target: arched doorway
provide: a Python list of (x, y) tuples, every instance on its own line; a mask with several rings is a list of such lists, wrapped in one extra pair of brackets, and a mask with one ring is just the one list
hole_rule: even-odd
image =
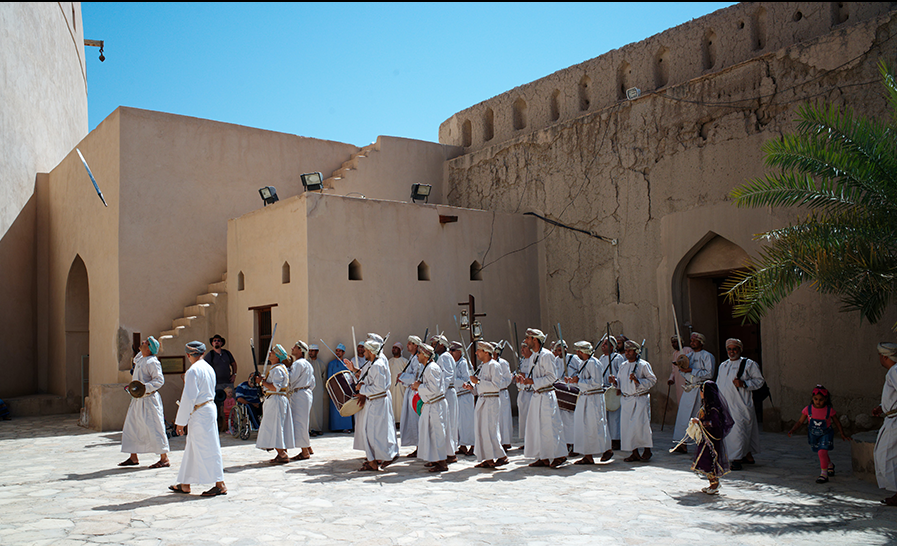
[(742, 340), (744, 347), (744, 356), (761, 363), (760, 324), (742, 324), (742, 319), (732, 317), (732, 306), (721, 294), (721, 285), (732, 272), (743, 268), (749, 257), (741, 247), (719, 235), (710, 232), (683, 260), (680, 280), (681, 300), (684, 304), (683, 321), (690, 330), (700, 332), (708, 338), (705, 348), (713, 354), (717, 362), (727, 358), (725, 350), (725, 340), (734, 337)]
[(80, 256), (76, 256), (72, 264), (67, 278), (65, 304), (65, 341), (66, 399), (75, 403), (80, 407), (84, 407), (84, 399), (89, 393), (89, 320), (90, 312), (89, 287), (87, 269)]

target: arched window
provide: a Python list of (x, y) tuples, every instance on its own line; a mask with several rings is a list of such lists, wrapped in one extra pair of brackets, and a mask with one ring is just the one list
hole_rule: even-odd
[(712, 29), (708, 29), (704, 36), (702, 44), (702, 54), (703, 68), (706, 70), (713, 68), (716, 64), (717, 52), (717, 37), (715, 33)]
[(752, 49), (756, 51), (764, 49), (766, 44), (767, 13), (765, 8), (760, 7), (753, 15), (751, 19), (751, 27)]
[(348, 269), (348, 279), (351, 281), (362, 281), (362, 275), (361, 264), (357, 260), (353, 259), (353, 261), (349, 264)]
[(658, 51), (655, 57), (654, 69), (655, 89), (659, 89), (667, 85), (669, 79), (670, 67), (669, 50), (665, 47), (661, 47)]
[(484, 134), (484, 141), (490, 141), (494, 136), (494, 114), (492, 108), (487, 108), (485, 112), (483, 120)]
[(627, 89), (631, 88), (631, 74), (632, 70), (631, 66), (627, 61), (622, 62), (617, 71), (618, 100), (623, 100), (627, 98), (626, 93)]
[(527, 125), (527, 103), (523, 98), (519, 98), (514, 102), (513, 109), (513, 126), (515, 130), (523, 130)]
[(551, 121), (558, 121), (560, 117), (560, 91), (555, 89), (551, 96), (550, 105), (550, 109)]
[(239, 291), (243, 291), (245, 287), (244, 280), (245, 282), (244, 272), (240, 271), (237, 276), (237, 290)]
[(286, 284), (290, 283), (290, 266), (288, 262), (284, 262), (282, 269), (282, 284)]
[(470, 268), (470, 281), (483, 281), (481, 270), (482, 272), (482, 265), (476, 260), (471, 263)]
[(462, 124), (462, 146), (467, 147), (471, 146), (472, 142), (472, 126), (470, 120), (465, 120)]
[(430, 281), (430, 269), (428, 265), (427, 265), (425, 261), (421, 261), (417, 267), (418, 279), (420, 281)]

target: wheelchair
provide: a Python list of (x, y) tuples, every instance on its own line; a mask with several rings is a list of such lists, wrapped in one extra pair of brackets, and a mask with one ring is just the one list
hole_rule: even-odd
[(234, 405), (230, 412), (228, 425), (230, 434), (235, 438), (245, 440), (249, 439), (252, 432), (257, 432), (261, 416), (257, 419), (249, 406), (239, 402)]

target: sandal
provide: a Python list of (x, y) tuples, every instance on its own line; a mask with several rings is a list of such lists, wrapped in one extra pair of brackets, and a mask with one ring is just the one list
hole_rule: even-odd
[(887, 506), (897, 506), (897, 495), (894, 495), (894, 496), (884, 499), (883, 498), (880, 502), (881, 504)]
[(279, 458), (281, 457), (275, 457), (275, 458), (268, 461), (269, 464), (285, 464), (289, 462), (291, 462), (290, 461), (289, 457)]
[(380, 469), (384, 469), (393, 463), (399, 458), (398, 454), (390, 460), (389, 461), (385, 461), (380, 465)]
[(606, 462), (613, 458), (614, 453), (613, 450), (607, 450), (602, 456), (600, 460), (600, 462)]
[(495, 467), (503, 466), (504, 465), (509, 464), (509, 460), (507, 456), (503, 457), (502, 457), (495, 461)]
[(594, 465), (595, 463), (593, 458), (589, 457), (583, 457), (583, 458), (573, 463), (573, 464), (578, 465)]
[(719, 483), (717, 483), (704, 488), (701, 491), (706, 494), (711, 495), (713, 495), (718, 494), (719, 490)]
[(551, 467), (549, 468), (557, 468), (564, 464), (567, 460), (567, 458), (565, 457), (561, 457), (554, 459), (549, 466)]
[(310, 458), (310, 455), (304, 455), (301, 453), (295, 456), (294, 456), (289, 459), (290, 461), (294, 461), (305, 460)]
[(190, 491), (183, 488), (183, 484), (175, 484), (177, 485), (173, 485), (169, 486), (169, 490), (173, 491), (173, 492), (185, 494), (190, 494)]
[(124, 461), (120, 463), (118, 463), (118, 466), (122, 467), (127, 466), (135, 466), (139, 465), (139, 462), (135, 461), (134, 461), (130, 458), (129, 458)]
[(546, 467), (550, 465), (544, 460), (540, 459), (534, 462), (529, 464), (528, 466), (531, 467)]
[(631, 455), (623, 459), (624, 462), (637, 462), (641, 460), (640, 456), (636, 454), (631, 454)]
[(650, 460), (652, 458), (653, 454), (652, 452), (647, 452), (649, 453), (643, 454), (640, 458), (640, 459), (642, 462), (646, 462)]
[(836, 465), (832, 464), (831, 465), (827, 470), (827, 475), (831, 477), (831, 476), (835, 476), (835, 466)]
[(817, 484), (823, 484), (828, 482), (829, 480), (827, 475), (820, 475), (815, 480)]
[(436, 472), (443, 472), (448, 470), (448, 468), (447, 464), (438, 464), (429, 469), (429, 472), (435, 473)]
[(212, 488), (202, 493), (201, 496), (206, 497), (211, 497), (221, 495), (227, 495), (227, 489), (222, 490), (217, 486), (213, 486)]
[(476, 467), (474, 468), (496, 468), (496, 464), (494, 462), (488, 461), (484, 461), (474, 466)]
[(379, 465), (375, 466), (373, 462), (371, 461), (366, 461), (359, 470), (360, 471), (378, 471), (379, 469)]
[(170, 467), (170, 461), (157, 461), (157, 462), (149, 466), (150, 469), (155, 469), (159, 468)]

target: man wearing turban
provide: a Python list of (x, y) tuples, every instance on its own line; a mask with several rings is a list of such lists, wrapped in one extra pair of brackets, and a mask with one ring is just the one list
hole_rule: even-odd
[(139, 352), (133, 360), (132, 382), (137, 381), (144, 385), (144, 394), (140, 397), (131, 399), (122, 432), (122, 452), (130, 453), (130, 457), (122, 462), (118, 466), (131, 466), (138, 465), (138, 453), (155, 453), (160, 455), (160, 460), (151, 465), (150, 468), (170, 467), (170, 462), (167, 454), (170, 450), (165, 428), (163, 406), (158, 391), (165, 382), (160, 362), (156, 356), (161, 345), (152, 335), (140, 344)]
[[(897, 491), (897, 365), (897, 344), (886, 342), (878, 344), (879, 360), (881, 364), (887, 371), (881, 397), (881, 404), (872, 411), (873, 415), (884, 417), (884, 422), (878, 434), (874, 450), (874, 463), (877, 482), (879, 487), (891, 491)], [(897, 506), (897, 492), (893, 495), (881, 501), (886, 506)]]
[(266, 450), (275, 449), (278, 455), (269, 461), (272, 464), (283, 464), (289, 462), (288, 450), (295, 447), (295, 434), (290, 403), (290, 373), (286, 366), (290, 362), (290, 358), (286, 351), (280, 344), (276, 344), (269, 353), (268, 358), (272, 366), (268, 370), (267, 375), (259, 382), (264, 391), (263, 417), (257, 436), (256, 448)]

